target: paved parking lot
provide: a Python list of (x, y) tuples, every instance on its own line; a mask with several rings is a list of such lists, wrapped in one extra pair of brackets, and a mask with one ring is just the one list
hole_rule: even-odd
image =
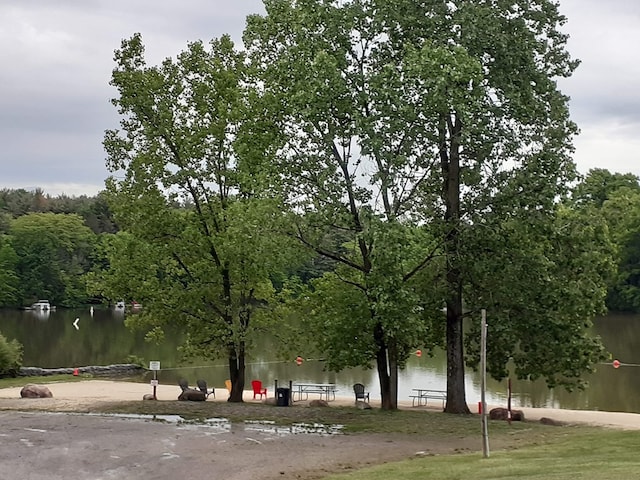
[(340, 470), (367, 463), (405, 458), (419, 450), (412, 439), (391, 440), (374, 435), (321, 435), (300, 433), (290, 427), (232, 425), (223, 421), (207, 425), (81, 414), (4, 411), (0, 413), (0, 479), (10, 478), (34, 480), (172, 479), (189, 477), (224, 478), (228, 480), (313, 478), (329, 471)]

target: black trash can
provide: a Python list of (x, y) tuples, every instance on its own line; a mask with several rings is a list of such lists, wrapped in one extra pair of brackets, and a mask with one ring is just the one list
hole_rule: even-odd
[(276, 391), (276, 401), (277, 401), (276, 405), (279, 406), (289, 406), (290, 402), (290, 389), (288, 388), (277, 388)]

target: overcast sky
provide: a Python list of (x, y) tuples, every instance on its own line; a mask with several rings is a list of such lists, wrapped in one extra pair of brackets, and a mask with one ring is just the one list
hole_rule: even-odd
[[(42, 188), (50, 195), (93, 195), (103, 188), (107, 175), (102, 140), (105, 129), (117, 127), (118, 117), (109, 100), (116, 92), (108, 85), (113, 67), (113, 53), (123, 39), (140, 31), (146, 48), (148, 63), (155, 64), (182, 51), (190, 40), (209, 40), (228, 32), (239, 44), (247, 13), (263, 13), (262, 0), (0, 0), (0, 188)], [(581, 173), (597, 167), (617, 172), (640, 174), (640, 0), (560, 0), (561, 11), (570, 19), (564, 30), (570, 34), (569, 49), (573, 57), (581, 59), (582, 64), (572, 78), (561, 82), (561, 89), (571, 97), (572, 116), (582, 130), (577, 140), (575, 159)]]

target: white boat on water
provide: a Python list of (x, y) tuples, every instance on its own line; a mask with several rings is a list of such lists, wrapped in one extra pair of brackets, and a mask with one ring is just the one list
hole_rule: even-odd
[(43, 311), (48, 311), (55, 310), (56, 306), (51, 306), (48, 300), (39, 300), (39, 301), (32, 304), (32, 305), (28, 308), (32, 310)]

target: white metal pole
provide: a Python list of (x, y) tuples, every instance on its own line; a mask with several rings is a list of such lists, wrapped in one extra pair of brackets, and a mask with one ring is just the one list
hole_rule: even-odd
[(482, 318), (481, 323), (481, 401), (482, 409), (481, 416), (482, 438), (483, 457), (488, 458), (490, 454), (489, 450), (488, 427), (488, 416), (485, 392), (486, 392), (486, 343), (487, 337), (486, 310), (482, 308), (481, 313)]

